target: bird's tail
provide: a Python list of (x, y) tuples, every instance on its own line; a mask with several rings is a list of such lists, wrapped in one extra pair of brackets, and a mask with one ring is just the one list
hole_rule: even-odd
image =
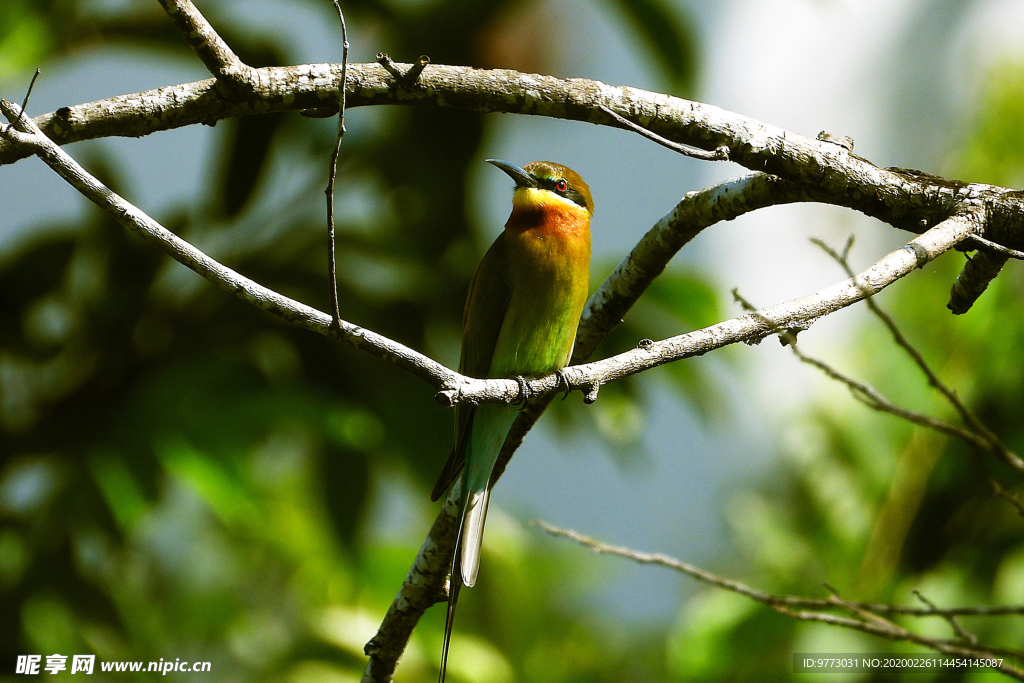
[[(460, 589), (462, 584), (460, 572), (456, 571), (455, 562), (453, 561), (450, 583), (443, 644), (439, 678), (439, 683), (444, 683), (446, 675), (446, 669), (453, 624), (455, 610)], [(456, 553), (455, 557), (457, 557), (458, 546), (456, 546)]]
[(463, 584), (460, 566), (460, 556), (464, 535), (463, 531), (467, 516), (467, 496), (463, 490), (460, 503), (460, 512), (450, 570), (449, 588), (445, 627), (439, 678), (439, 683), (445, 683), (446, 671), (455, 611), (460, 590)]
[(482, 491), (464, 494), (451, 568), (449, 593), (439, 679), (439, 683), (444, 683), (455, 611), (460, 590), (463, 585), (471, 588), (475, 583), (479, 568), (484, 526), (490, 493), (489, 488)]
[(461, 574), (462, 582), (468, 587), (474, 587), (479, 569), (485, 521), (489, 502), (490, 488), (485, 488), (481, 491), (469, 492), (463, 507), (464, 511), (461, 529), (461, 546), (458, 550), (461, 561)]

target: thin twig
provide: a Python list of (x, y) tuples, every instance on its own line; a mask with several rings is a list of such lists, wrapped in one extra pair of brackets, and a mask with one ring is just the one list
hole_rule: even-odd
[[(901, 407), (888, 400), (874, 387), (854, 379), (834, 368), (822, 360), (806, 355), (799, 347), (795, 333), (790, 330), (777, 330), (779, 337), (799, 360), (819, 370), (828, 377), (847, 386), (854, 398), (868, 407), (878, 411), (888, 413), (909, 421), (964, 440), (982, 448), (988, 448), (988, 443), (969, 430)], [(732, 294), (735, 301), (746, 311), (756, 314), (757, 308), (739, 293), (738, 288), (733, 288)]]
[[(994, 448), (989, 440), (969, 429), (901, 407), (893, 403), (872, 386), (848, 376), (819, 359), (805, 354), (799, 347), (795, 333), (791, 330), (777, 329), (777, 333), (785, 345), (789, 346), (793, 354), (802, 362), (816, 368), (828, 377), (846, 386), (854, 398), (873, 410), (890, 414), (918, 425), (955, 437), (984, 450), (997, 457), (1001, 457), (1000, 453)], [(756, 308), (739, 293), (738, 289), (733, 289), (732, 293), (735, 301), (745, 310), (756, 314)]]
[[(1024, 653), (972, 643), (968, 645), (922, 636), (880, 616), (882, 613), (940, 617), (947, 620), (953, 616), (953, 611), (940, 609), (930, 603), (927, 610), (915, 610), (886, 605), (875, 605), (844, 600), (830, 587), (831, 596), (824, 600), (772, 594), (714, 574), (659, 553), (648, 553), (605, 543), (570, 530), (557, 527), (539, 520), (528, 522), (552, 535), (569, 539), (598, 553), (623, 557), (639, 563), (663, 566), (685, 574), (702, 582), (743, 596), (765, 605), (778, 612), (802, 621), (815, 621), (857, 630), (893, 640), (912, 642), (943, 653), (974, 656), (1002, 654), (1017, 658), (1024, 657)], [(1018, 680), (1024, 680), (1024, 672), (1004, 662), (998, 670)], [(846, 609), (861, 618), (851, 618), (814, 610)], [(971, 615), (994, 614), (984, 608), (969, 608)], [(1013, 614), (1024, 613), (1023, 606), (1011, 608)]]
[[(942, 381), (919, 352), (909, 341), (899, 328), (892, 317), (872, 298), (867, 298), (866, 303), (870, 310), (887, 328), (896, 344), (906, 352), (925, 376), (929, 384), (938, 391), (957, 412), (969, 430), (973, 432), (985, 443), (984, 447), (1018, 472), (1024, 475), (1024, 461), (1015, 453), (1005, 446), (996, 434), (991, 431), (982, 421), (973, 414), (960, 399), (956, 392)], [(848, 253), (853, 241), (851, 237), (843, 254), (838, 253), (820, 239), (812, 238), (812, 242), (837, 261), (847, 274), (852, 277), (854, 272), (848, 261)]]
[[(36, 81), (41, 72), (41, 68), (37, 68), (30, 82), (20, 108), (20, 112), (19, 116), (27, 116), (27, 105)], [(0, 123), (0, 131), (4, 131), (14, 123), (9, 123), (5, 126)]]
[(611, 117), (622, 126), (637, 133), (646, 138), (686, 156), (703, 160), (712, 161), (729, 160), (729, 148), (723, 145), (711, 151), (694, 148), (671, 141), (627, 119), (604, 105), (599, 105), (598, 108), (607, 115)]
[(342, 60), (342, 73), (340, 81), (338, 126), (335, 144), (330, 158), (328, 183), (326, 188), (328, 239), (328, 272), (330, 287), (333, 324), (340, 329), (341, 323), (336, 267), (336, 242), (334, 200), (338, 160), (344, 135), (346, 131), (345, 123), (347, 69), (349, 50), (346, 21), (339, 0), (332, 0), (341, 24), (343, 53)]
[(1024, 503), (1022, 503), (1019, 495), (1012, 496), (1002, 488), (998, 481), (993, 479), (992, 484), (996, 495), (1005, 498), (1017, 511), (1020, 516), (1024, 519)]
[[(951, 627), (956, 635), (963, 641), (970, 645), (974, 646), (978, 645), (978, 639), (976, 635), (966, 630), (955, 616), (951, 615), (944, 615), (944, 617)], [(913, 589), (914, 595), (922, 602), (931, 608), (937, 610), (937, 606), (917, 589)]]
[[(786, 596), (771, 594), (716, 575), (660, 553), (647, 553), (605, 543), (570, 530), (558, 527), (542, 520), (530, 520), (527, 524), (540, 528), (550, 534), (567, 538), (588, 547), (599, 553), (623, 556), (641, 563), (665, 566), (689, 575), (701, 581), (733, 591), (765, 604), (776, 604), (802, 608), (825, 609), (835, 605), (834, 601), (827, 599)], [(918, 617), (979, 616), (1024, 616), (1024, 605), (1014, 606), (977, 606), (950, 608), (924, 608), (876, 603), (848, 602), (857, 608), (877, 613), (897, 614)]]
[(978, 245), (978, 249), (990, 251), (1012, 259), (1024, 260), (1024, 252), (1018, 251), (1004, 246), (977, 235), (973, 235), (970, 240)]

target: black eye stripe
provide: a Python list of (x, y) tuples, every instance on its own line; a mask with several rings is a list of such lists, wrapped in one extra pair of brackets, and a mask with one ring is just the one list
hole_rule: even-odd
[[(576, 190), (563, 178), (535, 177), (542, 188), (547, 189), (563, 196), (584, 208), (587, 208), (586, 201), (581, 193)], [(565, 184), (565, 190), (560, 190), (558, 186), (560, 182)]]

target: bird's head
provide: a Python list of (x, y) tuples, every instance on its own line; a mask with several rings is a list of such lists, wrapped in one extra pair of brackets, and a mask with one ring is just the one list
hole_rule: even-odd
[(521, 168), (498, 159), (487, 159), (486, 161), (501, 169), (515, 181), (516, 185), (513, 202), (515, 206), (528, 209), (561, 204), (566, 204), (565, 209), (586, 210), (588, 217), (593, 215), (594, 206), (589, 187), (577, 173), (568, 167), (553, 162), (541, 161), (532, 162)]

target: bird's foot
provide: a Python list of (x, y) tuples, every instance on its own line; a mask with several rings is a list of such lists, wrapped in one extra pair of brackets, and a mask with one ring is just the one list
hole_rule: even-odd
[(556, 371), (557, 382), (557, 386), (564, 386), (564, 394), (562, 398), (563, 402), (568, 397), (572, 390), (572, 386), (564, 368)]
[(510, 405), (518, 406), (521, 411), (527, 406), (530, 396), (530, 391), (526, 379), (520, 375), (515, 378), (519, 387), (519, 393), (516, 400)]

